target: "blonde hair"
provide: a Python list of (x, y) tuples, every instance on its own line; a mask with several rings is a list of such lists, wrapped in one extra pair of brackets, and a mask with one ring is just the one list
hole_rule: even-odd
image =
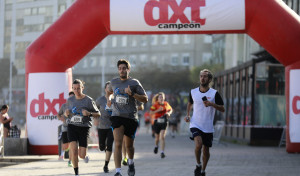
[(155, 94), (152, 99), (152, 104), (156, 103), (158, 100), (159, 95), (160, 95), (164, 98), (162, 99), (165, 99), (165, 94), (162, 92), (158, 92), (160, 93)]

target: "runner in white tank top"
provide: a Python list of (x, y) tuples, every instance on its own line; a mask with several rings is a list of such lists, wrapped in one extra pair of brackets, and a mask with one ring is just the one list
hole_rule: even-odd
[[(209, 70), (205, 69), (200, 72), (200, 87), (191, 90), (190, 95), (190, 99), (187, 106), (187, 114), (185, 118), (184, 118), (186, 122), (190, 122), (190, 129), (193, 135), (192, 139), (194, 140), (195, 144), (195, 154), (197, 165), (196, 163), (196, 168), (194, 172), (195, 176), (205, 176), (205, 169), (207, 165), (210, 156), (209, 149), (212, 145), (213, 135), (214, 130), (213, 125), (213, 121), (216, 110), (223, 112), (225, 111), (223, 101), (219, 93), (214, 89), (209, 87), (209, 85), (213, 79), (212, 73)], [(201, 151), (203, 145), (203, 156), (202, 160), (204, 165), (201, 164)], [(190, 111), (193, 107), (193, 115), (190, 119)]]

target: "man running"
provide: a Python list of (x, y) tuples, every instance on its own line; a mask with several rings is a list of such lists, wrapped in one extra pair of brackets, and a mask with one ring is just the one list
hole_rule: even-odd
[(112, 112), (111, 105), (111, 101), (112, 93), (110, 81), (107, 81), (105, 85), (105, 95), (100, 97), (96, 100), (96, 104), (99, 110), (100, 110), (101, 116), (99, 119), (95, 120), (95, 124), (96, 124), (98, 129), (99, 147), (100, 151), (105, 151), (105, 164), (102, 170), (106, 173), (110, 172), (109, 171), (108, 166), (112, 153), (113, 141), (114, 141), (113, 134), (111, 127), (111, 123), (110, 119)]
[(159, 92), (155, 97), (155, 102), (157, 102), (153, 104), (150, 109), (150, 114), (155, 116), (153, 117), (155, 118), (153, 128), (155, 132), (155, 143), (154, 154), (157, 154), (158, 152), (158, 147), (160, 141), (161, 143), (161, 158), (165, 158), (165, 152), (164, 154), (165, 144), (165, 140), (166, 130), (168, 123), (167, 121), (170, 116), (172, 112), (172, 108), (166, 100), (165, 102), (165, 95), (163, 92)]
[[(64, 116), (64, 113), (67, 108), (67, 103), (63, 104), (59, 110), (58, 115), (59, 121), (60, 119), (63, 123), (61, 127), (62, 135), (61, 134), (62, 144), (62, 150), (61, 154), (59, 158), (59, 160), (63, 160), (65, 152), (69, 150), (69, 143), (67, 131), (68, 127), (68, 125), (66, 121), (67, 119), (68, 118)], [(68, 164), (69, 167), (72, 167), (71, 158), (70, 154)], [(73, 91), (69, 92), (69, 97), (71, 97), (75, 95)]]
[[(86, 154), (88, 144), (87, 139), (89, 135), (89, 130), (92, 125), (91, 121), (91, 117), (97, 118), (101, 115), (93, 99), (87, 95), (83, 94), (84, 85), (82, 81), (78, 79), (75, 79), (72, 84), (72, 88), (75, 94), (75, 96), (68, 98), (67, 103), (67, 108), (65, 111), (65, 116), (69, 118), (67, 119), (68, 127), (68, 138), (70, 142), (70, 152), (75, 175), (79, 174), (78, 160), (78, 156), (83, 159), (86, 163), (89, 161), (89, 157)], [(77, 144), (79, 142), (79, 150)]]
[[(214, 115), (216, 110), (223, 112), (225, 111), (223, 101), (219, 93), (214, 88), (210, 88), (210, 84), (213, 79), (213, 74), (207, 69), (203, 69), (205, 70), (200, 71), (200, 87), (191, 90), (190, 95), (189, 101), (187, 107), (187, 114), (185, 118), (184, 118), (186, 122), (190, 122), (190, 131), (192, 132), (195, 145), (196, 168), (194, 172), (194, 176), (205, 176), (205, 171), (210, 155), (209, 148), (212, 147), (213, 135), (214, 130), (213, 123)], [(193, 106), (193, 115), (190, 119), (190, 111)], [(203, 155), (202, 159), (203, 165), (201, 163), (201, 151), (203, 145), (203, 149), (202, 151)]]
[(138, 125), (136, 117), (137, 109), (137, 101), (145, 103), (149, 100), (146, 94), (144, 89), (138, 80), (129, 77), (130, 69), (130, 64), (128, 60), (120, 59), (117, 64), (119, 74), (119, 78), (116, 78), (111, 81), (112, 89), (113, 87), (114, 98), (112, 104), (112, 116), (111, 118), (114, 138), (115, 142), (114, 157), (116, 172), (115, 176), (121, 176), (122, 145), (123, 137), (125, 138), (126, 150), (128, 154), (128, 176), (135, 176), (135, 170), (133, 158), (134, 158), (134, 141), (135, 135)]

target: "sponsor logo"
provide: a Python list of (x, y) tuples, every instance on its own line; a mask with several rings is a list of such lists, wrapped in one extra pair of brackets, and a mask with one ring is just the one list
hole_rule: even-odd
[[(176, 0), (150, 0), (145, 4), (144, 11), (144, 18), (146, 23), (150, 26), (156, 26), (160, 29), (164, 29), (168, 28), (173, 29), (179, 29), (199, 28), (202, 26), (200, 25), (205, 25), (206, 19), (201, 19), (200, 16), (200, 7), (204, 7), (206, 4), (206, 0), (182, 0), (180, 4), (177, 3)], [(190, 8), (191, 12), (191, 20), (189, 20), (185, 13), (186, 8)], [(157, 7), (159, 11), (159, 18), (155, 19), (153, 12)], [(169, 10), (170, 8), (173, 12), (172, 16), (169, 19)], [(180, 21), (181, 23), (177, 24), (176, 21)]]
[(300, 106), (298, 106), (297, 108), (297, 103), (300, 105), (300, 96), (294, 96), (292, 100), (292, 109), (295, 115), (296, 114), (300, 114)]
[[(57, 118), (56, 114), (58, 113), (55, 107), (58, 103), (59, 107), (61, 107), (66, 101), (66, 99), (64, 97), (64, 93), (60, 93), (58, 99), (53, 99), (52, 101), (49, 99), (45, 99), (45, 93), (42, 93), (38, 95), (38, 99), (33, 99), (30, 104), (30, 113), (32, 117), (37, 118), (40, 120), (52, 120), (57, 119)], [(38, 106), (38, 110), (37, 112), (36, 106)], [(44, 108), (46, 107), (47, 109)], [(51, 114), (53, 115), (50, 115)]]

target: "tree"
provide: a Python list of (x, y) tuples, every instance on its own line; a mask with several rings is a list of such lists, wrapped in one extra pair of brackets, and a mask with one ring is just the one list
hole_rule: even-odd
[[(1, 74), (0, 81), (0, 90), (5, 87), (8, 87), (9, 83), (9, 81), (10, 75), (9, 77), (10, 71), (10, 59), (6, 58), (2, 58), (4, 59), (0, 59), (0, 70)], [(12, 67), (12, 76), (15, 76), (17, 74), (17, 70), (15, 66), (13, 64)]]

